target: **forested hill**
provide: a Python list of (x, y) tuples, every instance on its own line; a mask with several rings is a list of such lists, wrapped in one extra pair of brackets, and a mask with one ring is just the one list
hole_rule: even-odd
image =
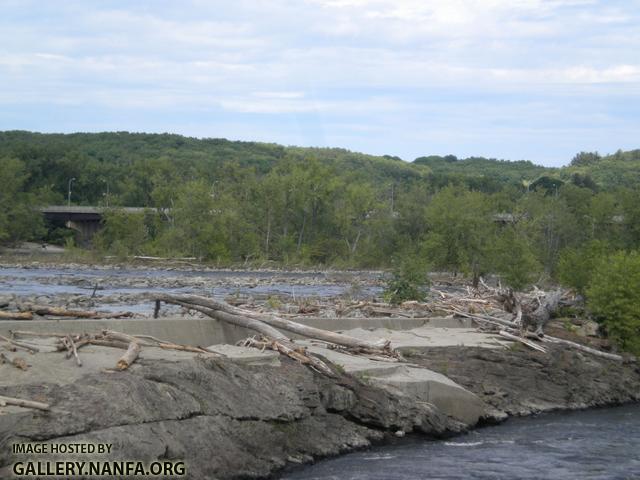
[(302, 168), (311, 161), (318, 161), (328, 174), (349, 182), (363, 182), (379, 188), (390, 189), (416, 182), (425, 183), (436, 189), (452, 184), (465, 185), (470, 189), (490, 193), (498, 192), (507, 187), (534, 188), (541, 184), (546, 188), (555, 182), (572, 183), (594, 189), (611, 190), (620, 187), (634, 188), (640, 185), (640, 149), (602, 157), (593, 153), (579, 153), (565, 168), (555, 169), (536, 165), (529, 161), (508, 161), (475, 157), (459, 159), (452, 155), (419, 157), (410, 164), (393, 155), (373, 156), (336, 148), (313, 148), (287, 147), (275, 144), (233, 141), (222, 139), (199, 139), (170, 134), (151, 134), (122, 132), (59, 134), (44, 134), (21, 131), (0, 132), (0, 159), (15, 159), (22, 162), (27, 176), (23, 188), (54, 204), (66, 199), (68, 179), (74, 178), (72, 203), (97, 204), (103, 200), (108, 186), (112, 203), (131, 206), (163, 206), (154, 190), (163, 185), (197, 179), (210, 183), (235, 181), (247, 176), (259, 179), (273, 170), (292, 170), (296, 166)]
[(559, 168), (543, 167), (524, 160), (510, 161), (473, 157), (458, 159), (455, 155), (439, 156), (434, 155), (416, 158), (413, 164), (428, 166), (434, 179), (442, 178), (445, 183), (449, 183), (453, 179), (463, 179), (468, 184), (477, 183), (485, 188), (502, 189), (506, 184), (522, 183), (525, 187), (548, 179), (577, 184), (595, 189), (612, 190), (621, 187), (634, 188), (640, 186), (640, 149), (624, 152), (620, 150), (610, 155), (602, 156), (594, 152), (581, 152), (574, 156), (565, 167)]
[(61, 202), (66, 196), (68, 179), (74, 178), (72, 202), (82, 204), (96, 204), (101, 201), (108, 182), (112, 200), (118, 204), (133, 206), (161, 206), (153, 194), (154, 188), (169, 183), (178, 183), (197, 179), (211, 183), (237, 180), (243, 176), (261, 177), (275, 168), (289, 169), (315, 159), (322, 161), (323, 168), (328, 168), (332, 175), (378, 184), (416, 180), (428, 173), (427, 167), (416, 168), (396, 157), (384, 157), (367, 155), (336, 148), (303, 148), (264, 143), (232, 141), (221, 139), (199, 139), (171, 134), (154, 134), (119, 132), (101, 133), (46, 134), (17, 131), (0, 132), (0, 158), (14, 158), (24, 163), (28, 176), (25, 189), (46, 195), (51, 202)]

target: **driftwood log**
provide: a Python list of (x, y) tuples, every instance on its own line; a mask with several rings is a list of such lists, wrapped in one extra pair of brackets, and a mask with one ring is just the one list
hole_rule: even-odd
[(260, 334), (262, 338), (258, 340), (253, 339), (246, 344), (250, 346), (256, 346), (260, 348), (270, 348), (288, 356), (328, 376), (336, 375), (324, 362), (290, 339), (280, 330), (296, 333), (303, 336), (323, 341), (335, 346), (345, 347), (357, 352), (373, 353), (385, 356), (398, 356), (391, 349), (389, 342), (384, 340), (376, 343), (364, 341), (345, 335), (327, 331), (304, 325), (272, 315), (257, 313), (232, 306), (209, 298), (193, 295), (174, 295), (162, 294), (157, 296), (156, 300), (177, 305), (200, 312), (215, 319), (252, 330)]
[(155, 297), (159, 300), (197, 310), (194, 306), (204, 308), (201, 312), (227, 322), (256, 331), (270, 338), (288, 338), (276, 329), (288, 331), (303, 336), (354, 349), (361, 349), (369, 351), (384, 351), (391, 352), (390, 342), (383, 340), (374, 343), (359, 339), (350, 336), (305, 325), (273, 315), (258, 313), (243, 309), (205, 297), (194, 295), (176, 295), (162, 294)]
[(36, 353), (40, 351), (37, 347), (20, 342), (18, 342), (9, 338), (0, 335), (0, 340), (4, 341), (4, 342), (12, 347), (15, 347), (30, 351), (30, 352), (35, 353)]
[(546, 293), (536, 289), (533, 295), (516, 294), (512, 289), (503, 289), (501, 288), (496, 291), (496, 298), (502, 305), (504, 310), (514, 315), (513, 323), (518, 326), (523, 330), (534, 330), (538, 336), (544, 336), (544, 328), (551, 318), (554, 313), (558, 310), (560, 300), (563, 295), (563, 291), (558, 291)]
[(5, 320), (32, 320), (34, 315), (30, 312), (12, 312), (0, 311), (0, 319)]
[(27, 408), (31, 408), (46, 411), (50, 409), (49, 405), (45, 403), (15, 398), (3, 396), (0, 396), (0, 406), (12, 405)]
[(35, 305), (26, 305), (24, 309), (26, 313), (34, 313), (41, 316), (57, 316), (79, 318), (89, 318), (93, 319), (108, 318), (117, 318), (130, 317), (134, 314), (130, 312), (114, 312), (104, 313), (88, 310), (74, 310), (58, 307)]
[(137, 342), (131, 342), (128, 346), (127, 350), (124, 355), (121, 356), (116, 365), (117, 370), (125, 370), (129, 368), (129, 366), (133, 364), (137, 358), (141, 350), (140, 344)]
[(167, 303), (171, 303), (182, 306), (186, 308), (198, 311), (212, 318), (255, 331), (261, 335), (262, 339), (259, 346), (258, 342), (250, 341), (244, 344), (247, 346), (258, 346), (261, 348), (270, 348), (311, 367), (311, 368), (328, 376), (334, 376), (333, 371), (321, 360), (307, 353), (305, 348), (297, 345), (281, 332), (269, 325), (252, 318), (248, 318), (209, 308), (197, 305), (190, 304), (176, 300), (171, 302), (166, 299), (162, 299)]

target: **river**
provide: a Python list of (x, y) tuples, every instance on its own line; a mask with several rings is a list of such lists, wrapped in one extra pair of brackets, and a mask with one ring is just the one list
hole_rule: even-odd
[[(36, 268), (0, 267), (0, 295), (23, 297), (42, 296), (35, 303), (48, 303), (48, 299), (64, 296), (93, 296), (96, 308), (107, 310), (126, 310), (149, 315), (154, 310), (151, 302), (138, 303), (135, 299), (127, 297), (148, 293), (192, 293), (223, 298), (228, 295), (281, 296), (294, 299), (319, 297), (326, 298), (348, 295), (352, 298), (369, 298), (380, 294), (382, 288), (374, 284), (378, 274), (362, 272), (333, 273), (305, 271), (199, 270), (144, 269), (108, 267), (96, 268), (69, 268), (40, 266)], [(123, 296), (123, 301), (119, 302), (117, 296)]]
[(583, 411), (547, 414), (536, 417), (512, 419), (501, 425), (477, 429), (466, 435), (443, 441), (427, 441), (415, 437), (396, 440), (393, 444), (322, 461), (315, 465), (285, 474), (282, 480), (386, 480), (473, 479), (509, 480), (524, 479), (621, 479), (640, 479), (640, 405)]

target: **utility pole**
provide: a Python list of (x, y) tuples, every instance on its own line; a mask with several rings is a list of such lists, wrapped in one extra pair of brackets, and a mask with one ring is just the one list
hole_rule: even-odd
[(109, 188), (109, 184), (108, 180), (104, 179), (102, 179), (103, 183), (104, 181), (106, 185), (105, 203), (106, 205), (104, 206), (109, 207), (109, 194), (110, 196)]
[(72, 183), (77, 179), (74, 177), (70, 179), (68, 183), (68, 206), (71, 206), (71, 187)]

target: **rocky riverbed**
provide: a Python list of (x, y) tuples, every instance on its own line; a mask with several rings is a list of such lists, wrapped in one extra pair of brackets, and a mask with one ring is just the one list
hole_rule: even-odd
[[(5, 305), (10, 309), (17, 309), (26, 304), (50, 305), (106, 311), (130, 311), (138, 316), (150, 316), (153, 312), (153, 304), (148, 299), (155, 293), (195, 293), (224, 298), (240, 298), (244, 301), (264, 301), (271, 299), (286, 303), (302, 302), (309, 298), (329, 299), (339, 297), (354, 299), (371, 299), (382, 292), (383, 276), (381, 272), (255, 270), (214, 269), (203, 267), (174, 266), (106, 265), (50, 264), (32, 262), (23, 264), (11, 263), (0, 264), (0, 305)], [(168, 309), (163, 312), (168, 315), (175, 315), (178, 309)]]
[[(509, 416), (528, 415), (551, 410), (576, 409), (640, 401), (640, 367), (635, 361), (614, 361), (558, 345), (550, 345), (546, 353), (533, 351), (487, 332), (480, 332), (454, 318), (420, 318), (414, 310), (393, 311), (402, 318), (357, 318), (364, 314), (387, 315), (385, 308), (377, 306), (371, 311), (350, 311), (354, 318), (331, 319), (335, 323), (346, 322), (341, 329), (359, 338), (388, 337), (403, 352), (403, 362), (390, 363), (337, 352), (311, 342), (301, 343), (328, 362), (336, 377), (328, 377), (276, 353), (214, 344), (207, 355), (143, 348), (140, 358), (125, 372), (113, 368), (122, 350), (92, 345), (81, 348), (82, 368), (53, 348), (34, 355), (22, 354), (29, 366), (24, 370), (0, 361), (0, 395), (49, 403), (48, 413), (9, 405), (0, 408), (0, 478), (10, 477), (13, 464), (27, 457), (10, 452), (12, 444), (26, 442), (108, 443), (113, 449), (98, 460), (184, 461), (189, 478), (267, 478), (290, 466), (304, 464), (407, 434), (437, 438), (460, 434), (480, 424), (500, 422)], [(211, 294), (208, 286), (259, 282), (314, 288), (340, 283), (344, 289), (352, 285), (376, 287), (380, 280), (369, 273), (336, 279), (303, 272), (268, 274), (260, 272), (218, 273), (213, 272), (167, 273), (157, 270), (118, 273), (112, 269), (18, 269), (14, 266), (3, 269), (5, 286), (31, 282), (34, 291), (25, 296), (5, 292), (7, 303), (33, 302), (71, 306), (69, 294), (93, 302), (92, 292), (37, 294), (42, 285), (68, 286), (96, 278), (117, 288), (147, 279), (130, 300), (132, 306), (143, 297), (148, 302), (149, 289), (191, 288), (194, 293)], [(133, 334), (141, 328), (180, 333), (188, 341), (206, 348), (212, 320), (176, 318), (118, 320), (117, 325)], [(323, 315), (334, 316), (343, 294), (331, 296), (313, 295), (301, 302), (281, 296), (261, 298), (259, 308), (269, 308), (281, 314), (306, 312), (322, 303), (315, 325), (330, 322)], [(35, 320), (29, 324), (48, 332), (65, 326), (65, 334), (79, 324), (88, 329), (94, 321), (54, 320)], [(252, 305), (251, 293), (236, 296)], [(99, 320), (99, 328), (110, 327), (112, 320)]]

